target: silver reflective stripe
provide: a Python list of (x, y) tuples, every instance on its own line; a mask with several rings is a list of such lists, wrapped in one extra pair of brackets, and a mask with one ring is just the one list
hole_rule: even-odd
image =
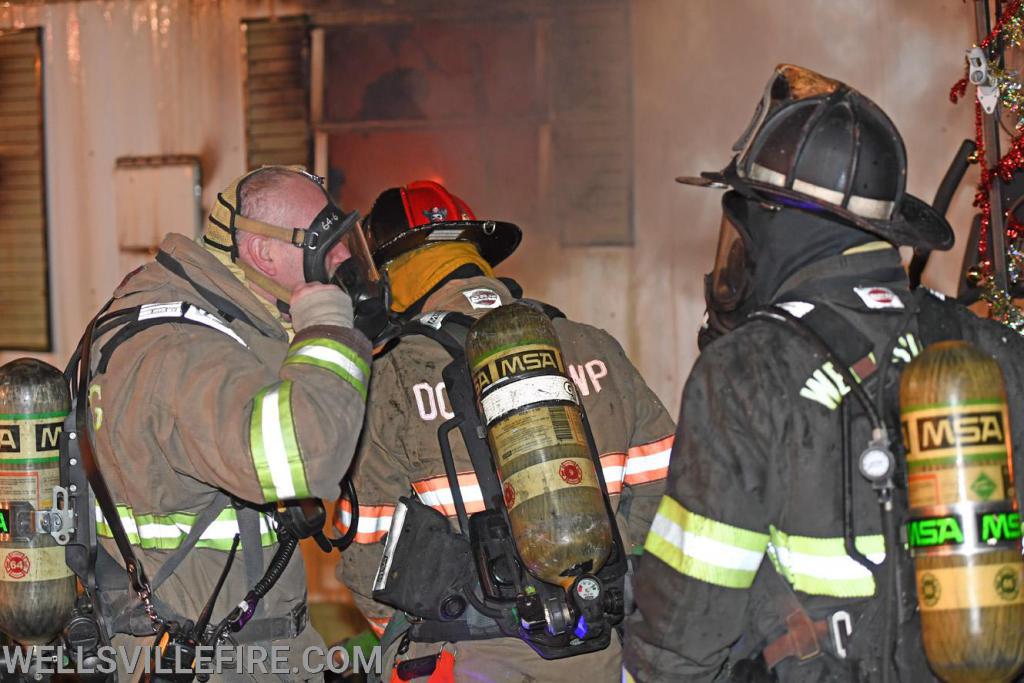
[[(856, 195), (851, 195), (847, 208), (850, 212), (862, 217), (881, 220), (887, 220), (891, 217), (894, 207), (894, 202), (885, 200), (874, 199)], [(843, 200), (843, 193), (795, 178), (792, 190), (821, 200), (837, 206), (842, 206)], [(750, 179), (782, 188), (786, 188), (786, 178), (784, 174), (755, 163), (752, 163), (749, 175)]]
[(192, 304), (184, 314), (184, 318), (194, 321), (219, 331), (231, 337), (241, 345), (247, 348), (247, 345), (243, 339), (223, 322), (215, 316)]
[(147, 304), (140, 306), (137, 321), (144, 321), (162, 318), (170, 319), (183, 318), (203, 325), (229, 336), (244, 347), (248, 348), (246, 342), (220, 319), (216, 316), (193, 304), (186, 304), (181, 301)]
[(272, 479), (279, 499), (292, 498), (295, 494), (294, 484), (292, 480), (280, 422), (279, 405), (279, 389), (275, 388), (264, 396), (262, 400), (263, 416), (261, 427), (265, 451)]

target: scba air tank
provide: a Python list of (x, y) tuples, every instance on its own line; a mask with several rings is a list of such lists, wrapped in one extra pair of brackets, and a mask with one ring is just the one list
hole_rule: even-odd
[(900, 402), (904, 435), (910, 516), (907, 531), (914, 562), (923, 640), (929, 663), (938, 676), (949, 683), (973, 681), (1011, 681), (1024, 662), (1024, 566), (1021, 555), (1021, 528), (1013, 477), (1011, 439), (1004, 380), (997, 362), (967, 342), (950, 341), (933, 344), (905, 368), (901, 379)]
[(516, 546), (529, 572), (545, 582), (568, 587), (575, 576), (583, 572), (596, 573), (605, 563), (613, 543), (609, 517), (594, 460), (588, 447), (578, 393), (565, 372), (560, 345), (552, 323), (543, 313), (525, 304), (511, 304), (493, 310), (476, 321), (468, 333), (467, 352), (475, 390), (503, 493)]
[(54, 486), (59, 485), (59, 462), (58, 439), (64, 419), (70, 411), (70, 393), (64, 377), (56, 368), (35, 359), (21, 358), (0, 367), (0, 519), (0, 630), (19, 642), (26, 644), (46, 644), (58, 634), (68, 618), (76, 597), (76, 580), (65, 562), (65, 550), (49, 535), (16, 528), (11, 510), (29, 503), (34, 511), (51, 509)]

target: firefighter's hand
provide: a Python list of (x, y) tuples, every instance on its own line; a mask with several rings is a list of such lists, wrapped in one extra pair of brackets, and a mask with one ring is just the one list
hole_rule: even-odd
[(351, 298), (337, 286), (319, 283), (306, 283), (296, 288), (292, 293), (290, 308), (293, 326), (296, 332), (317, 325), (330, 325), (351, 328), (353, 324), (353, 311)]

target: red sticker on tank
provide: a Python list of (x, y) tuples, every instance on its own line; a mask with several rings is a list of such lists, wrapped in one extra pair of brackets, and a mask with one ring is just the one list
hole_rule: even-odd
[(8, 554), (4, 562), (4, 569), (7, 575), (13, 579), (20, 579), (24, 578), (28, 575), (31, 565), (29, 558), (23, 553), (18, 551), (14, 551)]
[(504, 500), (506, 508), (510, 509), (514, 507), (516, 496), (515, 490), (509, 483), (505, 483), (503, 489)]
[(582, 470), (578, 464), (572, 460), (564, 460), (559, 467), (559, 475), (563, 481), (571, 485), (576, 485), (581, 483), (583, 478), (583, 474)]

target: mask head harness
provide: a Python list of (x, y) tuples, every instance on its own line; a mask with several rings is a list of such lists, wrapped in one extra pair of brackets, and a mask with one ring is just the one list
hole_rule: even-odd
[[(341, 241), (346, 241), (353, 258), (372, 269), (372, 262), (365, 250), (365, 240), (350, 238), (359, 216), (357, 212), (345, 213), (333, 200), (323, 185), (323, 179), (298, 166), (266, 166), (241, 176), (217, 196), (217, 201), (209, 216), (203, 240), (207, 245), (227, 252), (250, 280), (277, 298), (279, 308), (286, 311), (291, 293), (264, 274), (238, 259), (238, 230), (285, 242), (303, 251), (303, 274), (306, 282), (328, 283), (330, 279), (326, 259), (331, 250)], [(247, 182), (264, 173), (281, 171), (299, 175), (317, 184), (327, 203), (307, 227), (286, 227), (274, 225), (242, 215), (241, 196)], [(360, 244), (364, 253), (357, 253)]]

